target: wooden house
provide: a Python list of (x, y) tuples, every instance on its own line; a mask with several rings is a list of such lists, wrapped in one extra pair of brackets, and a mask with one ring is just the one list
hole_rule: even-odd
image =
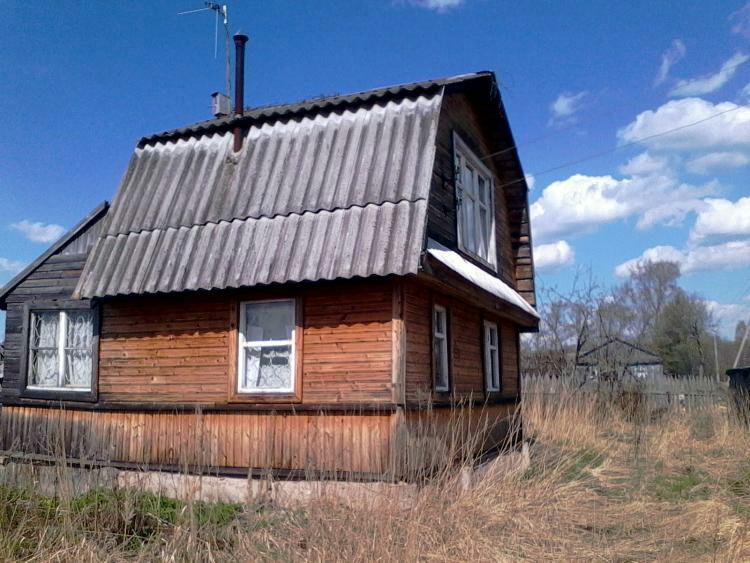
[(662, 378), (664, 374), (662, 359), (655, 353), (648, 350), (643, 347), (619, 338), (610, 338), (605, 341), (582, 352), (578, 359), (576, 367), (577, 373), (588, 380), (603, 381), (615, 381), (630, 379), (635, 381), (656, 380)]
[(4, 453), (40, 459), (63, 452), (71, 462), (83, 459), (125, 467), (206, 467), (225, 473), (327, 471), (376, 476), (389, 470), (407, 446), (399, 438), (418, 417), (444, 421), (458, 402), (499, 422), (513, 414), (519, 401), (519, 333), (538, 329), (526, 183), (493, 72), (477, 73), (249, 110), (140, 139), (111, 205), (102, 204), (0, 291), (0, 308), (6, 309), (6, 365), (1, 394), (0, 439)]

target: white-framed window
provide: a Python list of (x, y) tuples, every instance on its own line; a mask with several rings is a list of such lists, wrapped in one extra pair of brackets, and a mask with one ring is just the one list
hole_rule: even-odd
[(493, 392), (500, 391), (500, 381), (499, 346), (499, 336), (497, 324), (489, 321), (485, 321), (484, 326), (484, 353), (485, 357), (484, 362), (485, 383), (487, 391)]
[(237, 393), (294, 393), (296, 385), (295, 352), (295, 300), (291, 299), (244, 302), (240, 303), (240, 318), (238, 356), (238, 371)]
[(449, 391), (450, 386), (449, 381), (448, 342), (448, 320), (446, 308), (440, 305), (435, 304), (433, 307), (433, 336), (432, 340), (433, 356), (433, 365), (434, 387), (436, 391), (444, 392)]
[(453, 133), (454, 147), (456, 196), (458, 204), (457, 213), (457, 220), (459, 248), (496, 269), (495, 223), (494, 204), (494, 186), (491, 172), (468, 147), (458, 134)]
[(29, 341), (27, 379), (27, 390), (91, 391), (94, 359), (94, 310), (65, 310), (63, 311), (31, 311), (29, 322)]

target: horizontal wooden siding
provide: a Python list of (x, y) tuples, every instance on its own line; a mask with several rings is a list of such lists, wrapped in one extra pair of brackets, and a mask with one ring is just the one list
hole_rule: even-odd
[[(100, 344), (100, 399), (111, 402), (139, 402), (221, 404), (228, 402), (229, 383), (235, 360), (231, 328), (238, 300), (252, 300), (257, 294), (249, 291), (241, 293), (220, 293), (122, 299), (104, 303)], [(390, 282), (353, 282), (312, 287), (296, 294), (303, 298), (302, 402), (308, 404), (389, 402), (391, 398), (391, 332), (392, 296)], [(291, 295), (279, 289), (277, 296)]]

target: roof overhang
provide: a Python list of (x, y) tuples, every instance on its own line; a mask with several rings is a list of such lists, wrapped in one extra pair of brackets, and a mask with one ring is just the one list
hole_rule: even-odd
[(106, 213), (109, 207), (109, 203), (105, 200), (95, 208), (84, 218), (77, 224), (60, 238), (41, 255), (14, 277), (0, 289), (0, 310), (6, 310), (6, 301), (7, 296), (47, 259), (63, 249), (80, 233), (86, 229), (93, 223)]
[[(525, 328), (532, 330), (537, 330), (540, 317), (535, 308), (526, 301), (518, 292), (505, 282), (474, 264), (457, 252), (446, 247), (432, 239), (428, 239), (425, 255), (432, 263), (442, 267), (443, 271), (430, 267), (430, 263), (426, 264), (428, 270), (431, 275), (446, 284), (455, 286), (462, 283), (480, 300), (483, 296), (487, 305), (493, 301), (495, 306), (485, 306), (494, 312), (510, 318)], [(489, 302), (485, 298), (490, 297)]]

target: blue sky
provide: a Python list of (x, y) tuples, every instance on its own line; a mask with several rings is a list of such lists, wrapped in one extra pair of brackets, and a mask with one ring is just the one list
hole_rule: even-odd
[[(471, 0), (320, 2), (292, 0), (273, 2), (230, 2), (230, 29), (248, 33), (246, 105), (259, 105), (481, 70), (496, 71), (526, 174), (548, 170), (620, 146), (618, 150), (534, 177), (530, 198), (540, 284), (566, 287), (579, 267), (589, 267), (604, 284), (618, 283), (632, 261), (642, 257), (677, 259), (683, 266), (682, 286), (705, 295), (728, 335), (737, 319), (750, 317), (750, 109), (741, 106), (750, 100), (750, 9), (741, 2), (686, 3), (682, 2), (532, 2), (518, 3)], [(49, 242), (103, 200), (113, 196), (138, 137), (209, 117), (209, 94), (223, 86), (222, 52), (213, 59), (213, 18), (207, 14), (177, 16), (180, 11), (202, 7), (202, 1), (24, 3), (5, 0), (0, 25), (0, 97), (4, 102), (3, 133), (0, 137), (0, 285), (44, 250)], [(685, 128), (644, 142), (640, 139), (677, 127)]]

